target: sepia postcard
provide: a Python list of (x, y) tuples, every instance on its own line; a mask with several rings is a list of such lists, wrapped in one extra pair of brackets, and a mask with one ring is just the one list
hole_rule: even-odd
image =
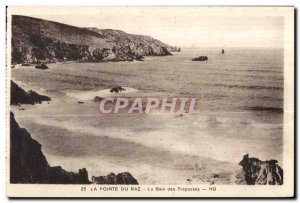
[(107, 198), (128, 197), (132, 198), (151, 197), (163, 198), (240, 197), (250, 198), (265, 197), (294, 197), (294, 14), (294, 7), (243, 7), (151, 6), (87, 7), (7, 6), (7, 167), (6, 176), (8, 197), (92, 197)]

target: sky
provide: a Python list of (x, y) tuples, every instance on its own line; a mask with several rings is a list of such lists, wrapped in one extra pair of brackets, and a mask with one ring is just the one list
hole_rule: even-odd
[(103, 29), (115, 29), (122, 30), (128, 33), (135, 34), (149, 35), (170, 45), (184, 47), (247, 47), (279, 48), (283, 47), (284, 33), (284, 17), (280, 17), (280, 11), (272, 10), (258, 10), (254, 8), (244, 9), (230, 8), (218, 7), (220, 8), (202, 7), (86, 7), (54, 8), (44, 7), (37, 9), (32, 7), (27, 9), (15, 9), (14, 13), (24, 15), (50, 20), (80, 27), (95, 27)]

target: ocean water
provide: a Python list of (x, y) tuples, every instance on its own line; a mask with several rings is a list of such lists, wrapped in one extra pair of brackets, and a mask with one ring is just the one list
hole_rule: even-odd
[[(64, 168), (70, 170), (86, 167), (91, 175), (103, 175), (112, 171), (117, 172), (128, 171), (134, 175), (141, 184), (196, 184), (211, 183), (210, 176), (217, 173), (220, 179), (212, 181), (217, 184), (232, 184), (236, 182), (235, 174), (242, 156), (247, 153), (262, 160), (277, 159), (282, 166), (283, 118), (283, 49), (247, 49), (227, 48), (223, 56), (220, 49), (190, 49), (164, 57), (148, 57), (142, 62), (75, 63), (59, 64), (49, 64), (50, 69), (45, 71), (26, 67), (12, 70), (12, 77), (20, 86), (49, 95), (52, 99), (51, 103), (31, 106), (25, 104), (25, 110), (20, 111), (18, 107), (13, 107), (18, 122), (29, 131), (34, 138), (42, 144), (44, 153), (51, 165), (60, 165)], [(148, 96), (183, 96), (196, 97), (200, 108), (200, 113), (195, 115), (185, 114), (181, 117), (177, 115), (106, 115), (100, 114), (93, 100), (94, 95), (114, 85), (130, 87), (133, 91), (127, 95), (131, 97)], [(189, 60), (201, 55), (208, 55), (209, 61), (199, 62)], [(84, 104), (77, 104), (82, 100)]]

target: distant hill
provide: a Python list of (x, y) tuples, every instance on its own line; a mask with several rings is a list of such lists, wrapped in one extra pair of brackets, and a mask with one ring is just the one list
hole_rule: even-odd
[(128, 34), (122, 31), (108, 29), (86, 28), (82, 28), (36, 18), (24, 16), (14, 15), (12, 18), (12, 64), (25, 63), (49, 63), (63, 61), (77, 61), (81, 62), (90, 61), (124, 61), (141, 60), (145, 56), (161, 56), (172, 55), (170, 51), (180, 51), (180, 48), (170, 46), (160, 41), (148, 36)]

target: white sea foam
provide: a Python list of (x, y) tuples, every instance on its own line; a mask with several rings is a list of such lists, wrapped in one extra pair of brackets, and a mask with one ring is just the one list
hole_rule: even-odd
[(82, 100), (86, 101), (87, 100), (91, 100), (95, 98), (96, 96), (103, 97), (116, 96), (131, 93), (135, 93), (139, 91), (138, 89), (127, 87), (123, 87), (125, 90), (122, 91), (117, 93), (113, 92), (110, 92), (110, 89), (106, 89), (95, 91), (79, 91), (65, 92), (67, 96), (78, 99), (78, 100)]

